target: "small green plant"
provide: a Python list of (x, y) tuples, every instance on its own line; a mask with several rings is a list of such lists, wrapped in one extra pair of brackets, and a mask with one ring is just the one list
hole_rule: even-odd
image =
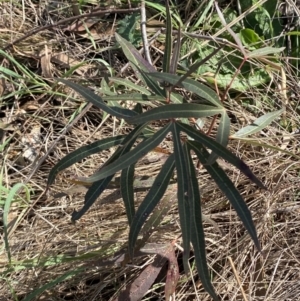
[[(91, 155), (113, 147), (118, 146), (115, 152), (105, 164), (91, 176), (84, 181), (91, 184), (86, 194), (83, 207), (78, 211), (73, 212), (72, 220), (76, 221), (84, 215), (107, 187), (117, 172), (121, 171), (120, 186), (130, 229), (128, 245), (131, 258), (133, 258), (134, 250), (139, 234), (145, 223), (165, 193), (176, 168), (178, 186), (177, 191), (178, 206), (183, 243), (183, 260), (185, 272), (189, 271), (188, 263), (191, 242), (194, 249), (196, 264), (199, 275), (205, 289), (215, 301), (219, 299), (211, 283), (211, 279), (206, 260), (204, 231), (202, 224), (201, 200), (195, 165), (191, 156), (195, 153), (199, 161), (228, 199), (234, 208), (254, 242), (259, 251), (260, 246), (255, 227), (249, 210), (241, 195), (225, 172), (216, 161), (219, 156), (240, 170), (252, 181), (261, 188), (265, 188), (244, 162), (226, 148), (230, 132), (230, 121), (225, 108), (216, 93), (212, 89), (201, 83), (187, 77), (200, 66), (198, 63), (190, 67), (188, 72), (182, 76), (174, 74), (177, 66), (180, 44), (178, 43), (172, 54), (171, 13), (166, 4), (167, 20), (167, 27), (165, 49), (162, 72), (160, 73), (139, 54), (132, 44), (116, 33), (116, 39), (137, 75), (145, 86), (139, 86), (127, 80), (115, 78), (108, 79), (138, 92), (127, 94), (113, 95), (103, 79), (102, 89), (107, 91), (107, 96), (100, 97), (89, 89), (64, 79), (59, 80), (80, 94), (88, 101), (105, 112), (130, 124), (133, 128), (129, 134), (110, 137), (79, 148), (66, 156), (55, 165), (48, 176), (48, 187), (53, 183), (58, 173), (85, 158)], [(171, 133), (174, 151), (162, 166), (151, 187), (139, 207), (135, 211), (134, 192), (134, 175), (136, 162), (164, 141)], [(220, 120), (215, 140), (196, 128), (197, 119), (210, 116), (214, 116)], [(247, 129), (247, 133), (252, 133), (259, 130), (274, 117), (268, 116), (258, 124)], [(195, 96), (194, 103), (189, 102), (187, 98), (176, 92), (177, 86)], [(132, 109), (121, 106), (119, 102), (125, 103), (128, 99), (138, 104)], [(209, 55), (217, 54), (218, 49)], [(196, 122), (191, 122), (192, 118), (196, 118)]]

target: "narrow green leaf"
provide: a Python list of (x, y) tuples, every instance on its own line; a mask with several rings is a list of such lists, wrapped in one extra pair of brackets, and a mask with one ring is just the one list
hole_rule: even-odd
[(190, 250), (191, 226), (190, 206), (188, 197), (189, 183), (189, 177), (187, 167), (187, 162), (186, 162), (180, 138), (180, 131), (176, 123), (173, 123), (172, 131), (173, 137), (174, 150), (175, 160), (175, 164), (177, 172), (178, 192), (177, 196), (178, 198), (178, 205), (180, 221), (181, 228), (182, 232), (183, 246), (184, 249), (183, 254), (183, 262), (185, 273), (189, 275), (189, 268), (188, 263)]
[[(218, 96), (212, 89), (203, 84), (192, 79), (185, 79), (181, 84), (180, 82), (180, 87), (184, 88), (188, 91), (192, 92), (201, 97), (205, 99), (213, 105), (219, 107), (223, 107), (223, 105)], [(154, 73), (149, 73), (149, 77), (150, 76), (159, 80), (162, 80), (167, 82), (173, 85), (177, 84), (180, 80), (180, 76), (172, 74), (162, 73), (156, 72)]]
[(78, 211), (74, 210), (71, 220), (74, 221), (79, 220), (89, 209), (94, 203), (101, 193), (106, 189), (108, 185), (111, 181), (114, 175), (114, 174), (107, 177), (96, 182), (89, 188), (87, 193), (85, 197), (85, 201), (83, 207)]
[(199, 160), (225, 195), (228, 199), (240, 218), (255, 244), (258, 250), (261, 251), (260, 244), (257, 235), (255, 226), (252, 219), (251, 213), (242, 197), (232, 182), (225, 173), (222, 168), (220, 168), (217, 162), (210, 165), (207, 164), (207, 160), (209, 157), (209, 153), (201, 144), (194, 141), (189, 141), (188, 143), (196, 154)]
[(92, 183), (105, 178), (110, 175), (111, 175), (120, 170), (122, 170), (135, 163), (162, 142), (165, 137), (170, 130), (171, 123), (166, 126), (158, 131), (150, 138), (138, 144), (134, 149), (122, 156), (112, 163), (104, 167), (98, 172), (86, 179), (86, 183)]
[(136, 91), (138, 91), (146, 95), (150, 96), (152, 94), (147, 89), (141, 86), (134, 84), (133, 82), (126, 79), (112, 77), (108, 79), (115, 83), (126, 86), (127, 87)]
[(139, 115), (126, 119), (127, 122), (133, 124), (139, 124), (144, 122), (148, 122), (157, 120), (178, 118), (201, 117), (213, 116), (217, 114), (224, 113), (224, 108), (207, 105), (204, 105), (192, 103), (185, 103), (183, 104), (171, 104), (159, 107), (154, 108)]
[(119, 34), (115, 33), (115, 37), (117, 41), (120, 45), (125, 55), (129, 61), (142, 70), (146, 72), (156, 72), (156, 70), (150, 63), (145, 60), (134, 46), (129, 42), (120, 36)]
[(51, 170), (48, 177), (47, 186), (49, 187), (54, 181), (57, 174), (61, 171), (69, 167), (87, 157), (93, 154), (98, 153), (102, 151), (110, 148), (117, 145), (121, 144), (124, 139), (125, 135), (120, 135), (118, 136), (106, 138), (84, 146), (78, 148), (78, 149), (67, 155), (56, 164)]
[[(222, 145), (222, 146), (227, 147), (228, 142), (229, 138), (230, 130), (230, 120), (226, 112), (224, 112), (221, 116), (220, 123), (217, 132), (216, 141)], [(218, 157), (216, 153), (212, 152), (208, 161), (208, 164), (211, 164), (215, 162)]]
[(168, 0), (165, 1), (166, 11), (166, 26), (165, 43), (165, 47), (163, 59), (163, 72), (167, 72), (167, 74), (170, 70), (170, 63), (172, 51), (172, 22), (170, 9)]
[(261, 188), (266, 189), (266, 188), (256, 176), (252, 172), (246, 163), (245, 163), (235, 155), (228, 150), (220, 144), (204, 134), (196, 130), (190, 126), (182, 123), (177, 123), (178, 128), (189, 136), (202, 144), (206, 147), (210, 149), (218, 155), (236, 167), (242, 172), (253, 182)]
[(126, 93), (124, 94), (117, 95), (111, 96), (103, 96), (103, 99), (106, 101), (132, 101), (141, 103), (145, 103), (145, 104), (149, 105), (153, 104), (150, 102), (157, 101), (162, 103), (166, 103), (166, 98), (158, 95), (152, 95), (150, 96), (138, 93)]
[(176, 74), (177, 68), (178, 63), (180, 54), (181, 46), (181, 29), (179, 24), (179, 27), (177, 31), (177, 38), (175, 46), (170, 65), (170, 70), (168, 71), (172, 74)]
[(134, 174), (135, 166), (134, 164), (127, 167), (128, 168), (122, 170), (120, 183), (121, 193), (124, 203), (129, 224), (129, 226), (131, 226), (133, 218), (135, 214), (134, 199), (134, 189), (133, 185), (134, 179)]
[(212, 285), (208, 268), (207, 263), (206, 256), (205, 237), (202, 222), (201, 201), (200, 197), (199, 186), (196, 174), (195, 169), (187, 144), (184, 144), (184, 151), (186, 159), (190, 182), (188, 195), (189, 197), (191, 217), (191, 239), (194, 249), (194, 251), (198, 273), (204, 288), (210, 295), (215, 301), (219, 300)]
[(96, 106), (109, 114), (118, 118), (126, 118), (131, 117), (136, 115), (136, 113), (131, 110), (120, 107), (111, 107), (106, 105), (103, 100), (99, 95), (97, 95), (91, 90), (80, 85), (74, 83), (70, 81), (64, 79), (60, 79), (58, 80), (62, 82), (65, 84), (70, 87), (85, 98), (86, 100)]
[(243, 138), (260, 131), (270, 124), (272, 122), (279, 116), (283, 113), (284, 109), (283, 109), (272, 112), (270, 112), (256, 119), (252, 124), (245, 127), (241, 129), (232, 136), (234, 138)]
[(133, 45), (124, 39), (119, 35), (117, 33), (115, 34), (117, 42), (120, 44), (125, 55), (131, 64), (136, 73), (136, 74), (143, 82), (147, 87), (151, 89), (154, 93), (159, 95), (164, 96), (164, 90), (160, 88), (158, 84), (150, 78), (147, 74), (149, 72), (156, 72), (156, 70), (149, 62), (144, 59), (141, 55), (135, 48)]
[[(213, 57), (216, 53), (220, 51), (224, 46), (221, 45), (221, 46), (216, 49), (210, 54), (201, 60), (195, 63), (191, 66), (189, 68), (187, 72), (182, 76), (180, 78), (174, 85), (175, 86), (181, 86), (181, 83), (185, 81), (184, 80), (188, 78), (191, 74), (195, 72), (197, 73), (197, 70)], [(171, 71), (170, 73), (172, 73)]]
[(283, 50), (284, 52), (285, 47), (278, 48), (272, 47), (262, 47), (264, 48), (256, 49), (254, 50), (248, 53), (247, 52), (247, 57), (250, 58), (257, 58), (268, 55), (272, 54), (281, 53)]
[[(161, 97), (165, 97), (166, 95), (166, 94), (165, 90), (160, 88), (156, 81), (151, 78), (148, 73), (137, 67), (135, 67), (135, 69), (138, 73), (138, 77), (146, 84), (148, 88), (150, 88), (153, 93)], [(163, 83), (163, 81), (160, 82)]]
[[(93, 183), (86, 193), (85, 198), (84, 205), (80, 211), (75, 211), (72, 215), (72, 219), (73, 221), (77, 220), (82, 217), (85, 212), (90, 208), (99, 197), (102, 193), (107, 187), (114, 176), (114, 173), (105, 178), (100, 180)], [(118, 148), (108, 161), (102, 166), (100, 170), (106, 166), (114, 162), (125, 153), (128, 153), (138, 137), (146, 125), (140, 125), (130, 132), (124, 139), (122, 145), (118, 147)]]
[(130, 229), (129, 238), (129, 252), (131, 257), (133, 257), (134, 249), (138, 235), (140, 231), (146, 220), (152, 212), (163, 196), (168, 186), (175, 167), (174, 160), (174, 155), (170, 155), (162, 167), (153, 184), (148, 193), (140, 205), (132, 221)]

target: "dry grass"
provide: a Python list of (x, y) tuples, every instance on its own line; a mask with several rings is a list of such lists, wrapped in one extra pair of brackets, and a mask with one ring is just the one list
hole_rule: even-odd
[[(98, 52), (94, 49), (90, 40), (58, 28), (52, 28), (29, 37), (6, 52), (17, 61), (36, 74), (36, 79), (22, 81), (7, 75), (0, 83), (1, 109), (0, 124), (9, 125), (4, 132), (4, 139), (12, 138), (0, 156), (3, 166), (2, 186), (9, 189), (16, 183), (26, 183), (32, 193), (29, 203), (22, 192), (11, 207), (8, 217), (9, 225), (9, 244), (12, 260), (11, 266), (5, 251), (3, 233), (0, 254), (0, 300), (27, 300), (29, 294), (69, 272), (69, 276), (50, 287), (33, 300), (117, 300), (118, 292), (139, 275), (143, 269), (129, 265), (104, 265), (103, 261), (109, 259), (126, 245), (128, 229), (124, 206), (117, 190), (108, 190), (98, 203), (75, 225), (70, 222), (71, 213), (82, 206), (84, 189), (70, 184), (67, 180), (73, 175), (84, 176), (90, 174), (110, 156), (109, 152), (94, 156), (69, 169), (60, 176), (47, 195), (43, 194), (50, 169), (65, 155), (80, 146), (108, 136), (126, 133), (128, 129), (111, 117), (104, 119), (101, 111), (92, 107), (62, 136), (62, 132), (81, 111), (85, 103), (70, 91), (54, 84), (50, 77), (59, 77), (67, 69), (81, 62), (86, 62), (73, 73), (73, 79), (85, 79), (93, 87), (98, 85), (103, 74), (108, 72), (100, 60), (107, 62), (117, 73), (124, 65), (121, 56), (109, 51)], [(214, 220), (225, 235), (221, 236), (211, 224), (205, 223), (208, 263), (213, 272), (213, 284), (223, 300), (286, 300), (299, 300), (300, 291), (299, 280), (300, 275), (299, 250), (300, 221), (299, 202), (299, 135), (292, 135), (276, 122), (266, 130), (264, 135), (256, 135), (256, 142), (261, 145), (233, 140), (230, 144), (230, 149), (243, 158), (268, 188), (267, 192), (256, 189), (238, 170), (226, 169), (232, 180), (239, 189), (252, 212), (263, 251), (263, 257), (258, 253), (235, 213), (204, 171), (199, 169), (199, 184), (202, 189), (203, 211)], [(18, 5), (7, 2), (0, 3), (0, 47), (21, 36), (34, 27), (57, 21), (72, 15), (72, 7), (66, 2), (53, 2), (58, 7), (42, 6), (27, 0)], [(187, 278), (183, 272), (176, 290), (176, 300), (211, 300), (204, 291), (192, 264), (192, 274)], [(175, 198), (168, 214), (149, 241), (168, 243), (177, 238), (180, 232)], [(257, 100), (257, 112), (269, 111), (268, 103), (262, 104), (258, 101), (266, 90), (273, 94), (277, 103), (281, 105), (282, 95), (272, 85), (250, 90), (241, 96)], [(228, 105), (228, 110), (238, 121), (232, 129), (257, 117), (240, 106), (241, 100), (237, 98)], [(163, 298), (165, 277), (162, 272), (143, 300), (159, 300)], [(293, 99), (287, 103), (287, 119), (291, 121), (294, 127), (299, 127), (297, 105)], [(37, 154), (32, 162), (24, 157), (24, 152), (33, 145)], [(288, 89), (297, 89), (290, 69), (286, 68)], [(1, 57), (1, 66), (17, 72), (16, 65)], [(110, 25), (111, 32), (115, 27), (115, 15), (103, 16)], [(134, 264), (141, 266), (148, 261), (149, 257), (139, 257)], [(111, 43), (106, 40), (96, 43), (109, 50)], [(283, 79), (278, 74), (274, 78), (275, 87), (282, 83)], [(63, 197), (53, 197), (56, 192), (66, 191)], [(137, 204), (141, 199), (143, 192), (136, 192)], [(280, 152), (265, 145), (274, 146), (286, 152)], [(63, 54), (63, 61), (55, 60), (59, 54)], [(178, 248), (176, 252), (180, 264), (181, 252)], [(126, 76), (132, 76), (128, 70)], [(140, 173), (144, 173), (142, 164)], [(193, 253), (190, 261), (193, 265)]]

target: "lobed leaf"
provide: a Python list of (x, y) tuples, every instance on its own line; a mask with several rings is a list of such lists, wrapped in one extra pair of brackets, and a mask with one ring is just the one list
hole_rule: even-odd
[(174, 159), (174, 155), (170, 155), (162, 167), (153, 184), (148, 193), (140, 205), (132, 221), (129, 234), (129, 253), (132, 258), (134, 253), (134, 248), (140, 231), (142, 227), (146, 220), (152, 212), (155, 207), (159, 202), (163, 196), (168, 186), (175, 167)]
[(236, 167), (242, 172), (253, 182), (261, 188), (266, 189), (266, 188), (256, 176), (252, 172), (246, 163), (245, 163), (235, 155), (228, 150), (223, 146), (211, 138), (200, 132), (199, 132), (190, 126), (182, 123), (177, 123), (177, 125), (180, 130), (184, 132), (189, 136), (202, 144), (206, 147), (210, 149), (218, 155)]
[(192, 103), (184, 103), (182, 104), (171, 104), (159, 107), (157, 107), (131, 118), (126, 119), (127, 122), (133, 124), (139, 124), (144, 122), (148, 122), (157, 120), (178, 118), (201, 117), (213, 116), (217, 114), (224, 113), (224, 108), (207, 105), (204, 105)]
[(258, 250), (261, 251), (260, 244), (257, 235), (255, 226), (252, 219), (251, 213), (242, 197), (232, 182), (228, 177), (222, 168), (220, 168), (217, 162), (210, 165), (207, 164), (207, 159), (209, 158), (209, 154), (207, 150), (201, 144), (194, 141), (189, 141), (188, 143), (196, 154), (199, 160), (200, 161), (224, 194), (228, 199), (240, 218), (255, 244)]
[(181, 228), (182, 232), (183, 248), (184, 248), (183, 255), (183, 262), (185, 273), (188, 274), (189, 272), (189, 267), (188, 263), (190, 250), (191, 224), (190, 207), (188, 196), (189, 190), (189, 177), (187, 167), (187, 162), (186, 162), (180, 138), (180, 130), (175, 122), (173, 124), (172, 131), (174, 148), (175, 162), (177, 173), (178, 193), (177, 191), (178, 202), (178, 206), (180, 221)]

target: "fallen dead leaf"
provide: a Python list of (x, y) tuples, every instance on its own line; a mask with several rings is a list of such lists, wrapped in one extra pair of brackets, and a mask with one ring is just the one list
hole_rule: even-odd
[(49, 49), (47, 45), (45, 45), (44, 49), (40, 52), (40, 56), (42, 72), (42, 75), (47, 78), (52, 78), (53, 76), (52, 72), (51, 57), (51, 53), (52, 51), (51, 46)]
[(82, 62), (73, 58), (68, 55), (64, 53), (54, 53), (51, 58), (51, 62), (58, 65), (62, 67), (62, 68), (69, 69), (73, 67), (78, 66), (74, 71), (75, 72), (79, 75), (83, 75), (90, 69), (94, 67), (92, 64), (89, 64), (79, 65), (83, 63)]

